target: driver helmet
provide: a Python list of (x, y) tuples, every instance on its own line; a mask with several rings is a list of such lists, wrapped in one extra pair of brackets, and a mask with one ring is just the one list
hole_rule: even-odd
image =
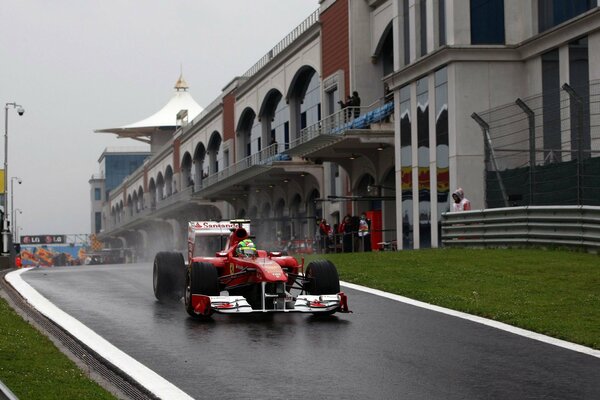
[(236, 253), (238, 256), (245, 257), (255, 257), (257, 256), (257, 252), (256, 247), (253, 242), (249, 239), (246, 239), (239, 242), (236, 249)]

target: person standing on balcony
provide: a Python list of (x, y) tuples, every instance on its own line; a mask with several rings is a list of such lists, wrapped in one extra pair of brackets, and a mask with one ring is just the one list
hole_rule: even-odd
[(452, 193), (453, 202), (452, 207), (452, 212), (458, 212), (471, 210), (471, 204), (469, 200), (465, 197), (463, 189), (459, 187), (457, 190)]
[(360, 110), (361, 100), (357, 91), (353, 91), (352, 98), (351, 96), (350, 102), (350, 106), (353, 107), (353, 112), (354, 118), (357, 118), (360, 114)]

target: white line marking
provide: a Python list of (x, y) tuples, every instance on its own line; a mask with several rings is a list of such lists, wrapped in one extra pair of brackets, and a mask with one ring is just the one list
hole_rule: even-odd
[(393, 300), (411, 305), (464, 319), (518, 335), (549, 344), (589, 355), (600, 359), (600, 351), (595, 349), (573, 343), (530, 331), (512, 326), (504, 323), (465, 313), (450, 309), (415, 300), (409, 298), (394, 294), (346, 282), (339, 282), (342, 286)]
[(159, 398), (167, 399), (188, 400), (193, 398), (159, 375), (113, 345), (80, 322), (57, 307), (28, 284), (21, 278), (21, 274), (33, 268), (24, 268), (7, 274), (5, 278), (29, 303), (41, 313), (59, 325), (68, 332), (135, 380)]

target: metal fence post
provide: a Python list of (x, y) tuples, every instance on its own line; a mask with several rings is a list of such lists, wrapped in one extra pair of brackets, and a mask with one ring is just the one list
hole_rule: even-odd
[(535, 177), (536, 155), (535, 130), (535, 113), (528, 107), (526, 103), (519, 98), (515, 102), (518, 107), (522, 109), (525, 114), (527, 115), (529, 124), (529, 161), (530, 165), (529, 176), (529, 188), (530, 192), (529, 201), (529, 205), (535, 205), (534, 199), (535, 187)]
[(568, 94), (571, 100), (577, 104), (577, 115), (578, 113), (577, 122), (577, 204), (582, 206), (582, 176), (583, 148), (582, 144), (583, 136), (583, 110), (584, 104), (583, 100), (569, 84), (565, 83), (562, 87)]
[(503, 200), (505, 207), (509, 207), (508, 199), (502, 178), (499, 171), (496, 161), (496, 159), (489, 132), (489, 126), (478, 114), (474, 112), (471, 116), (480, 126), (484, 134), (485, 142), (490, 152), (491, 158), (496, 174), (499, 184)]

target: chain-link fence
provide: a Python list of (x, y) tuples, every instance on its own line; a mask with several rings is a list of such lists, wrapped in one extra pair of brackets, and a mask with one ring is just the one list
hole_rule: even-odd
[(594, 81), (587, 87), (571, 87), (566, 84), (560, 90), (518, 100), (513, 103), (482, 113), (472, 115), (483, 129), (486, 154), (486, 207), (491, 208), (509, 206), (544, 205), (600, 205), (600, 81)]

